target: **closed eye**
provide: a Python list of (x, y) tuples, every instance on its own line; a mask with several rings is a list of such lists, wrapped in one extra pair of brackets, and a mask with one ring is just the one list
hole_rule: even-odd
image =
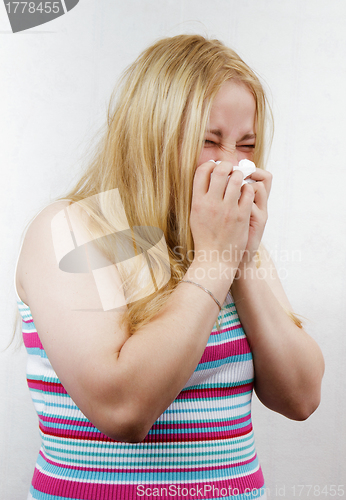
[(253, 152), (255, 148), (255, 144), (250, 144), (246, 145), (237, 145), (237, 149), (240, 151), (247, 152)]

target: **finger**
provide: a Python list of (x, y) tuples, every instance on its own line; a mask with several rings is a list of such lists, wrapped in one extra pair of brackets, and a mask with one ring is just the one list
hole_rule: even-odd
[(252, 204), (251, 213), (251, 218), (256, 221), (259, 221), (266, 218), (266, 211), (261, 210), (255, 203)]
[(255, 180), (253, 181), (258, 181), (263, 182), (264, 185), (268, 195), (268, 197), (271, 189), (272, 179), (272, 175), (271, 173), (267, 171), (262, 169), (256, 168), (256, 171), (247, 178), (249, 178)]
[(260, 181), (252, 184), (254, 191), (255, 195), (254, 196), (254, 203), (260, 210), (265, 211), (267, 210), (268, 197), (268, 194), (264, 184), (262, 181)]
[(253, 203), (251, 208), (250, 225), (257, 233), (257, 235), (263, 234), (264, 229), (268, 218), (267, 216), (267, 212), (266, 211), (262, 211), (257, 207), (255, 203)]
[(225, 195), (227, 188), (231, 180), (230, 189), (233, 192), (235, 189), (239, 197), (242, 177), (238, 175), (238, 172), (233, 172), (233, 167), (232, 163), (228, 162), (220, 162), (220, 164), (216, 165), (211, 176), (209, 191), (210, 195), (216, 198), (223, 199)]
[(249, 210), (249, 216), (251, 210), (254, 203), (255, 192), (252, 186), (254, 186), (251, 184), (244, 184), (242, 187), (241, 191), (241, 195), (238, 201), (238, 204), (240, 209)]
[(241, 188), (243, 180), (243, 176), (241, 172), (237, 170), (231, 172), (228, 176), (227, 183), (225, 187), (224, 196), (224, 201), (235, 202), (240, 198), (241, 192)]
[(195, 195), (203, 195), (207, 193), (209, 188), (211, 175), (217, 164), (211, 160), (199, 166), (198, 166), (195, 172), (193, 183), (193, 191)]

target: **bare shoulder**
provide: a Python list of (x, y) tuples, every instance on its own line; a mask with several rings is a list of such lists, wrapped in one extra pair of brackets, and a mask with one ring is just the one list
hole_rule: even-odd
[(36, 215), (30, 223), (26, 231), (18, 260), (16, 274), (16, 285), (18, 293), (23, 302), (28, 304), (28, 299), (26, 291), (26, 284), (31, 278), (32, 273), (36, 271), (36, 263), (38, 265), (44, 255), (46, 258), (49, 253), (49, 248), (52, 241), (51, 234), (51, 222), (55, 215), (68, 207), (71, 202), (67, 200), (59, 200), (48, 205)]
[[(73, 203), (67, 200), (61, 200), (47, 206), (34, 218), (26, 232), (18, 262), (16, 281), (20, 297), (30, 307), (47, 302), (49, 296), (52, 302), (62, 305), (69, 310), (88, 310), (103, 311), (103, 306), (99, 291), (95, 282), (95, 276), (90, 266), (88, 253), (91, 249), (94, 256), (98, 252), (103, 266), (107, 265), (104, 257), (94, 243), (92, 236), (87, 230), (89, 215), (77, 203)], [(114, 302), (114, 308), (124, 306), (125, 301), (116, 267), (110, 261), (107, 273), (108, 286), (107, 291), (116, 295), (119, 288), (119, 293)], [(103, 273), (103, 286), (105, 286), (105, 273)], [(88, 251), (83, 243), (88, 243)]]

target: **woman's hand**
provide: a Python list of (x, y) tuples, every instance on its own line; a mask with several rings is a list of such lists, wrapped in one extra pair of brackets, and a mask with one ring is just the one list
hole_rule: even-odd
[[(254, 258), (261, 242), (268, 216), (267, 211), (267, 204), (272, 182), (272, 175), (268, 172), (262, 169), (256, 168), (256, 171), (249, 177), (257, 182), (251, 184), (255, 192), (254, 200), (251, 209), (247, 246), (240, 264), (242, 266), (250, 263)], [(244, 185), (242, 189), (242, 197), (244, 193), (243, 191), (246, 185)]]
[[(195, 246), (195, 259), (199, 257), (200, 252), (203, 259), (222, 261), (232, 268), (237, 269), (248, 243), (249, 235), (250, 214), (253, 218), (251, 236), (251, 248), (256, 245), (255, 236), (259, 231), (256, 226), (260, 226), (258, 211), (262, 212), (266, 205), (267, 195), (264, 194), (264, 181), (260, 188), (256, 189), (258, 207), (253, 207), (255, 192), (252, 184), (245, 184), (241, 190), (242, 178), (241, 172), (233, 170), (232, 163), (224, 161), (217, 165), (213, 162), (209, 161), (197, 167), (194, 179), (190, 220), (190, 224)], [(266, 177), (266, 184), (270, 188), (268, 179)], [(263, 179), (256, 172), (258, 178)]]

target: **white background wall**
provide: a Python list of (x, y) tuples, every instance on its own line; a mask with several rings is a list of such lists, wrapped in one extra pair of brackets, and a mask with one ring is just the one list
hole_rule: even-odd
[[(295, 499), (328, 498), (333, 495), (332, 485), (344, 485), (346, 498), (346, 462), (345, 385), (346, 323), (344, 302), (346, 283), (346, 234), (345, 230), (346, 138), (346, 2), (342, 0), (242, 0), (80, 0), (79, 4), (66, 15), (49, 23), (18, 34), (11, 33), (4, 5), (0, 5), (0, 157), (1, 179), (0, 187), (1, 283), (0, 311), (1, 325), (0, 349), (5, 347), (10, 338), (15, 306), (13, 275), (21, 234), (25, 224), (37, 211), (55, 197), (63, 194), (79, 174), (85, 153), (95, 133), (104, 120), (108, 99), (119, 74), (146, 46), (158, 38), (185, 32), (197, 32), (217, 37), (235, 49), (266, 83), (275, 118), (275, 136), (268, 167), (274, 176), (265, 241), (279, 269), (285, 288), (295, 310), (307, 318), (305, 327), (323, 349), (326, 365), (321, 406), (306, 422), (290, 421), (254, 401), (254, 423), (258, 452), (271, 498)], [(15, 353), (12, 349), (0, 353), (0, 500), (20, 500), (26, 498), (39, 446), (37, 419), (25, 382), (25, 353), (23, 348)], [(304, 488), (300, 496), (298, 485), (313, 485), (313, 489)], [(325, 486), (329, 494), (318, 493)]]

